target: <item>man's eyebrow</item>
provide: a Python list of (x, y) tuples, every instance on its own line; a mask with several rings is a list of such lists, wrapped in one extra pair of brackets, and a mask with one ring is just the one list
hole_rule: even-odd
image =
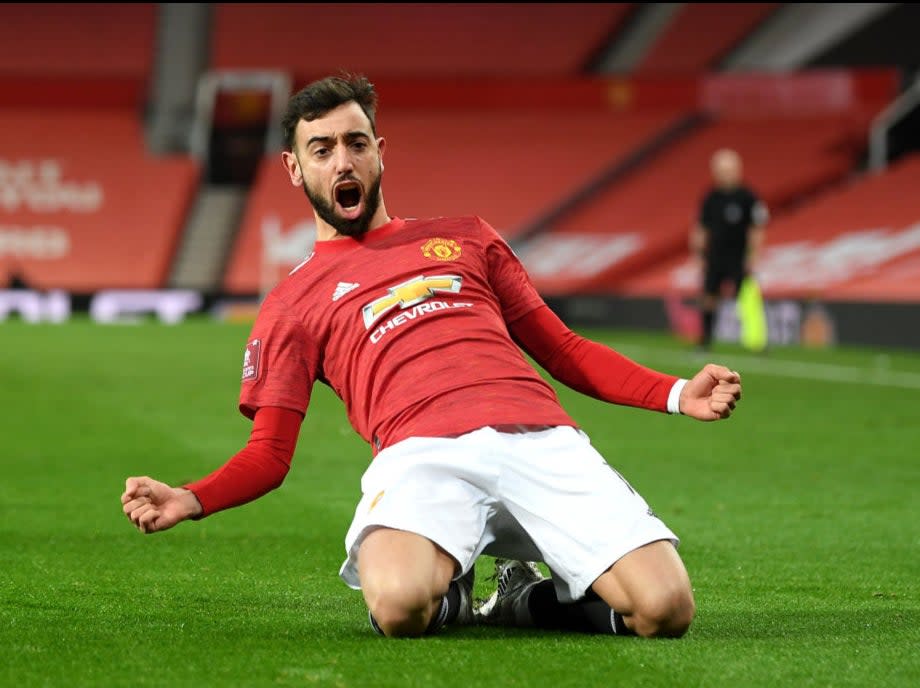
[[(308, 147), (317, 142), (328, 145), (334, 143), (335, 137), (331, 135), (327, 135), (323, 136), (314, 136), (309, 138), (306, 145)], [(370, 137), (366, 132), (359, 130), (352, 130), (343, 135), (346, 140), (354, 140), (359, 138), (370, 139)]]
[(314, 136), (309, 139), (306, 144), (309, 148), (313, 143), (319, 142), (328, 144), (334, 142), (334, 137), (326, 135), (328, 136)]

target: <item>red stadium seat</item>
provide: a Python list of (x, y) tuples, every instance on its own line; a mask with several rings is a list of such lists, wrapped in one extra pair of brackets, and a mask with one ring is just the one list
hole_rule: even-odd
[(289, 72), (298, 82), (346, 69), (367, 73), (372, 77), (436, 77), (448, 79), (459, 76), (553, 76), (577, 74), (629, 12), (634, 3), (448, 3), (444, 4), (386, 3), (218, 3), (214, 7), (211, 67), (215, 69), (280, 69)]
[(145, 102), (153, 66), (157, 3), (5, 3), (0, 5), (0, 105), (20, 107), (37, 106), (60, 107), (63, 102), (69, 108), (86, 106), (95, 109), (112, 106), (138, 109)]
[(725, 56), (735, 47), (761, 22), (782, 5), (782, 3), (683, 3), (663, 32), (652, 45), (636, 68), (634, 73), (642, 76), (673, 73), (698, 74), (716, 69), (719, 59)]
[(159, 6), (155, 3), (9, 3), (0, 5), (0, 271), (0, 285), (5, 285), (13, 275), (35, 289), (58, 289), (84, 294), (104, 289), (159, 289), (164, 287), (199, 178), (199, 165), (188, 156), (150, 156), (145, 140), (144, 115), (155, 66), (155, 47)]

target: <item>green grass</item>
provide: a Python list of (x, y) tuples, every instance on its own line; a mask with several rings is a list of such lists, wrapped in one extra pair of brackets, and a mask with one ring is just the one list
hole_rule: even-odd
[[(255, 502), (151, 537), (137, 533), (121, 512), (119, 498), (127, 475), (146, 474), (173, 483), (197, 478), (219, 466), (246, 442), (249, 424), (235, 409), (246, 327), (196, 320), (180, 326), (99, 326), (80, 321), (61, 326), (0, 325), (2, 412), (0, 416), (0, 685), (7, 686), (633, 686), (909, 686), (920, 680), (920, 422), (920, 355), (910, 352), (777, 350), (760, 359), (723, 345), (709, 358), (729, 364), (744, 375), (744, 399), (731, 420), (713, 424), (607, 405), (560, 388), (561, 399), (599, 448), (682, 538), (681, 551), (694, 584), (699, 614), (685, 639), (661, 641), (480, 628), (458, 628), (421, 640), (385, 640), (370, 632), (361, 595), (341, 584), (336, 573), (369, 451), (347, 424), (341, 402), (318, 385), (290, 473), (283, 487)], [(656, 368), (688, 376), (703, 362), (666, 335), (591, 330), (587, 333)], [(477, 588), (484, 594), (489, 560), (480, 560)]]

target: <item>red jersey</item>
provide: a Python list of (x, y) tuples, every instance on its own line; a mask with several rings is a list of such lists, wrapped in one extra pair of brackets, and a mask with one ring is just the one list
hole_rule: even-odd
[(560, 404), (554, 389), (541, 377), (509, 335), (508, 325), (544, 304), (523, 267), (503, 238), (478, 216), (418, 220), (394, 219), (360, 237), (316, 242), (314, 253), (271, 291), (263, 303), (247, 344), (240, 398), (240, 411), (251, 419), (259, 407), (274, 406), (305, 413), (315, 381), (327, 383), (344, 402), (351, 425), (377, 451), (411, 436), (452, 436), (490, 425), (577, 425)]

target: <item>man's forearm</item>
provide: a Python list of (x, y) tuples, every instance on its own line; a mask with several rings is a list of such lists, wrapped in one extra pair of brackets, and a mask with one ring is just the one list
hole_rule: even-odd
[(195, 518), (201, 518), (223, 510), (250, 502), (279, 487), (287, 474), (288, 466), (266, 454), (257, 447), (247, 445), (220, 468), (202, 479), (183, 486), (193, 494), (201, 509)]
[(299, 413), (287, 409), (275, 408), (263, 408), (256, 413), (252, 432), (248, 444), (220, 468), (200, 480), (184, 485), (198, 504), (200, 510), (193, 518), (201, 518), (222, 510), (241, 505), (256, 499), (280, 486), (286, 477), (294, 451), (302, 417)]
[(606, 402), (659, 411), (669, 411), (668, 399), (679, 378), (644, 367), (603, 344), (579, 337), (566, 351), (561, 351), (548, 365), (547, 369), (556, 379), (579, 392)]
[(607, 402), (665, 412), (674, 412), (674, 403), (670, 408), (668, 402), (678, 377), (656, 371), (641, 365), (607, 346), (580, 336), (570, 330), (546, 305), (529, 313), (511, 325), (512, 334), (525, 350), (558, 381), (581, 393)]

